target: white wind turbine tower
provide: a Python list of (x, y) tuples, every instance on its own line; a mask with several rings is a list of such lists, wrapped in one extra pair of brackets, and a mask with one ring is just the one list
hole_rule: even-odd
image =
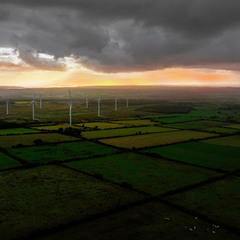
[(30, 103), (31, 106), (32, 104), (32, 120), (37, 120), (35, 117), (35, 104), (39, 109), (39, 107), (36, 102), (35, 99), (35, 95), (33, 99)]
[(115, 111), (118, 111), (118, 98), (116, 96), (115, 101)]
[(6, 99), (6, 114), (9, 115), (9, 108), (11, 108), (11, 104), (9, 99)]
[(39, 94), (39, 109), (42, 109), (42, 94)]
[(68, 106), (69, 104), (69, 124), (71, 127), (72, 123), (72, 105), (73, 107), (72, 100), (71, 92), (69, 89), (69, 96), (70, 100)]
[(129, 105), (129, 98), (127, 96), (126, 102), (126, 106), (128, 109)]
[(86, 108), (90, 107), (89, 106), (89, 100), (87, 95), (86, 97)]
[(98, 117), (101, 117), (101, 98), (99, 98), (98, 101)]

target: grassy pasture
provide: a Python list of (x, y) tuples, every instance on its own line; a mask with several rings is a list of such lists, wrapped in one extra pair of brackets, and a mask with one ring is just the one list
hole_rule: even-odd
[(240, 130), (240, 124), (232, 124), (234, 125), (230, 125), (226, 126), (229, 128), (238, 129)]
[(176, 236), (181, 236), (181, 239), (190, 240), (196, 239), (197, 240), (216, 240), (214, 239), (223, 240), (227, 239), (230, 240), (238, 240), (237, 236), (221, 228), (217, 228), (208, 223), (172, 208), (155, 201), (143, 205), (134, 207), (115, 214), (110, 215), (87, 223), (71, 227), (63, 231), (43, 237), (38, 238), (38, 240), (57, 240), (61, 239), (68, 240), (77, 240), (81, 239), (96, 240), (104, 240), (109, 239), (120, 240), (127, 239), (150, 240), (157, 240), (161, 235), (160, 239), (169, 240), (177, 239)]
[(230, 123), (222, 122), (212, 121), (204, 120), (200, 120), (202, 121), (197, 121), (182, 123), (177, 123), (166, 125), (169, 127), (183, 129), (202, 129), (210, 127), (219, 127), (228, 125)]
[(54, 125), (46, 126), (32, 127), (33, 129), (44, 130), (58, 130), (59, 128), (63, 128), (63, 129), (71, 127), (74, 128), (79, 128), (77, 127), (72, 125), (72, 126), (62, 124), (60, 125)]
[(119, 183), (126, 182), (132, 185), (136, 189), (144, 191), (154, 195), (156, 195), (204, 180), (212, 176), (216, 176), (216, 172), (210, 171), (196, 167), (188, 166), (159, 159), (157, 159), (138, 154), (130, 153), (123, 154), (90, 159), (83, 161), (76, 161), (65, 163), (66, 166), (93, 174), (101, 174), (105, 179)]
[(114, 153), (118, 151), (118, 150), (110, 147), (95, 143), (84, 141), (74, 142), (56, 144), (50, 145), (38, 146), (18, 148), (14, 148), (7, 150), (11, 153), (31, 163), (47, 163), (51, 162), (64, 161), (74, 159), (78, 159), (92, 157), (105, 155)]
[(201, 129), (201, 130), (214, 133), (225, 134), (232, 134), (236, 133), (240, 131), (240, 128), (239, 130), (235, 129), (226, 128), (222, 127), (209, 127), (211, 128)]
[(44, 143), (52, 143), (59, 142), (72, 141), (79, 140), (79, 138), (71, 137), (73, 136), (68, 136), (56, 133), (47, 134), (49, 133), (44, 134), (38, 133), (40, 134), (32, 134), (20, 135), (4, 136), (0, 136), (0, 147), (6, 148), (10, 148), (18, 144), (23, 144), (24, 146), (33, 145), (34, 145), (34, 142), (33, 141), (37, 139), (41, 139)]
[(139, 194), (128, 191), (122, 188), (100, 181), (88, 176), (80, 174), (65, 168), (50, 165), (26, 170), (5, 172), (0, 174), (0, 182), (4, 183), (0, 189), (0, 199), (4, 199), (0, 204), (1, 220), (0, 229), (1, 235), (1, 239), (7, 240), (19, 238), (38, 230), (42, 230), (57, 226), (60, 224), (65, 224), (75, 220), (82, 219), (93, 214), (99, 213), (120, 205), (136, 201), (143, 197)]
[(77, 126), (81, 126), (79, 127), (83, 126), (91, 128), (106, 129), (116, 128), (120, 128), (124, 126), (120, 124), (111, 123), (103, 122), (92, 122), (90, 123), (84, 123), (74, 124)]
[(153, 122), (150, 120), (146, 119), (144, 120), (127, 120), (113, 121), (110, 122), (117, 124), (121, 124), (125, 126), (139, 126), (152, 125), (157, 124)]
[(0, 129), (0, 135), (6, 135), (10, 134), (8, 135), (19, 134), (34, 133), (38, 133), (39, 131), (34, 129), (22, 128), (14, 128), (10, 129)]
[(184, 117), (178, 116), (180, 117), (175, 116), (177, 117), (162, 118), (158, 118), (154, 119), (154, 121), (164, 123), (171, 123), (184, 122), (197, 120), (200, 118), (196, 117), (192, 117), (188, 116)]
[(166, 198), (175, 203), (205, 215), (217, 222), (219, 221), (239, 228), (240, 220), (240, 207), (239, 202), (240, 194), (239, 190), (240, 186), (240, 177), (230, 177), (225, 179), (212, 183), (181, 193)]
[(82, 132), (82, 136), (86, 138), (92, 139), (99, 138), (104, 138), (121, 136), (130, 135), (135, 135), (140, 132), (142, 133), (140, 134), (148, 133), (161, 132), (176, 131), (176, 129), (165, 128), (154, 126), (148, 126), (144, 127), (139, 127), (129, 128), (113, 129), (97, 131), (92, 131)]
[(0, 152), (0, 170), (11, 168), (21, 166), (21, 164), (17, 161), (6, 155)]
[(240, 149), (232, 147), (221, 146), (199, 142), (188, 142), (190, 143), (185, 143), (166, 146), (154, 148), (146, 149), (142, 151), (144, 152), (157, 154), (160, 156), (189, 163), (223, 170), (232, 170), (240, 168), (240, 162), (239, 158), (240, 154)]
[(156, 133), (144, 135), (140, 135), (132, 136), (117, 138), (113, 138), (98, 140), (101, 142), (118, 147), (129, 148), (142, 148), (155, 146), (169, 144), (174, 143), (191, 140), (192, 139), (201, 139), (214, 136), (218, 136), (215, 134), (202, 132), (198, 132), (185, 130), (183, 131), (178, 131), (162, 133)]
[(211, 139), (203, 141), (204, 142), (209, 144), (213, 144), (223, 146), (235, 147), (240, 148), (240, 135), (233, 135), (235, 136), (220, 137), (215, 139)]

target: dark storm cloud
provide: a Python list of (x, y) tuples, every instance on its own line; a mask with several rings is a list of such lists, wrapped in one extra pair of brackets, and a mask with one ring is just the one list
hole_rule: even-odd
[(240, 58), (240, 44), (238, 40), (240, 36), (240, 0), (130, 0), (126, 1), (120, 0), (57, 0), (40, 1), (26, 0), (2, 0), (0, 7), (0, 46), (19, 45), (19, 50), (24, 49), (20, 56), (27, 63), (40, 67), (47, 67), (48, 61), (42, 65), (39, 59), (35, 60), (32, 52), (36, 51), (55, 55), (55, 63), (49, 64), (50, 68), (59, 68), (58, 58), (72, 55), (84, 64), (93, 69), (112, 72), (119, 71), (144, 70), (178, 66), (193, 66), (206, 67), (210, 66), (226, 69), (239, 69), (238, 65)]

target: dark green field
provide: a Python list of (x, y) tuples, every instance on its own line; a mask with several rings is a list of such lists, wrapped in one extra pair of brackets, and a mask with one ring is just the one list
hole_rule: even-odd
[(217, 222), (218, 221), (232, 226), (239, 227), (240, 221), (239, 217), (240, 207), (239, 203), (240, 193), (240, 177), (230, 177), (219, 181), (215, 182), (196, 188), (192, 190), (168, 197), (168, 200), (190, 209), (205, 215)]
[(67, 163), (64, 165), (95, 175), (100, 175), (104, 178), (112, 182), (123, 183), (129, 183), (133, 188), (155, 195), (157, 195), (189, 185), (205, 180), (210, 177), (218, 176), (218, 174), (214, 172), (190, 166), (183, 165), (149, 157), (143, 155), (131, 153), (130, 153), (91, 159), (84, 161), (76, 161)]
[(6, 155), (0, 152), (0, 170), (11, 168), (21, 166), (21, 164), (17, 161)]
[(229, 147), (210, 144), (199, 142), (192, 142), (188, 143), (177, 144), (163, 147), (154, 148), (150, 148), (142, 151), (148, 153), (153, 153), (166, 158), (177, 160), (192, 164), (196, 164), (202, 166), (219, 169), (226, 170), (234, 170), (240, 168), (240, 148)]
[(1, 174), (0, 178), (0, 182), (4, 183), (0, 189), (0, 199), (4, 199), (1, 203), (0, 207), (1, 217), (2, 220), (0, 225), (1, 239), (8, 240), (27, 235), (41, 229), (46, 229), (76, 220), (82, 219), (94, 214), (105, 211), (112, 208), (117, 207), (122, 204), (126, 204), (144, 198), (139, 194), (134, 193), (110, 184), (105, 183), (88, 176), (77, 173), (68, 169), (54, 166), (46, 166), (32, 169), (6, 172)]
[(9, 152), (14, 155), (30, 163), (39, 164), (55, 162), (59, 162), (73, 159), (79, 159), (111, 154), (117, 152), (118, 150), (113, 148), (95, 143), (84, 141), (79, 142), (61, 143), (59, 144), (39, 146), (30, 147), (16, 148), (9, 149)]

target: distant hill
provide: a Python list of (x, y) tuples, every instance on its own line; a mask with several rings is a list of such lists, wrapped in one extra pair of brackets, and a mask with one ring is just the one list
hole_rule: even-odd
[(0, 86), (0, 89), (24, 89), (24, 87), (18, 86)]

